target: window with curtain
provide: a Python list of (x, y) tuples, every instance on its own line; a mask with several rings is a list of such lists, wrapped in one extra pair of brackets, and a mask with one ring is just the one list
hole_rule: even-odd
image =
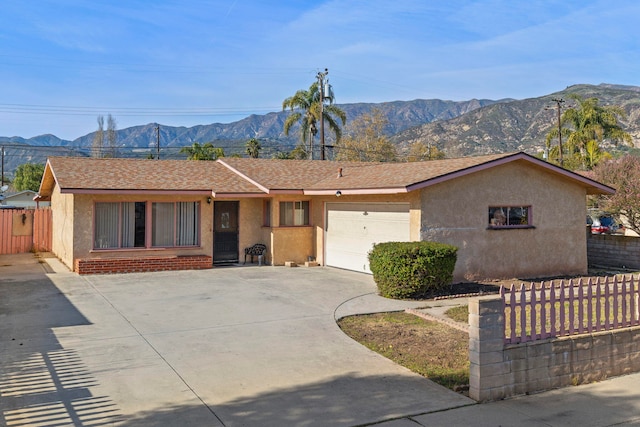
[(98, 202), (95, 206), (94, 248), (100, 249), (115, 248), (145, 247), (145, 202)]
[(280, 226), (300, 226), (309, 225), (309, 201), (296, 201), (294, 202), (280, 202)]
[(177, 215), (176, 222), (176, 246), (194, 246), (198, 244), (198, 233), (199, 227), (197, 203), (189, 202), (180, 202), (176, 204), (176, 211)]
[(157, 247), (186, 246), (194, 246), (198, 245), (199, 229), (199, 211), (197, 202), (183, 202), (171, 203), (172, 202), (152, 203), (152, 246)]
[(96, 203), (95, 206), (94, 248), (104, 249), (109, 248), (116, 248), (120, 247), (118, 236), (120, 224), (119, 223), (119, 211), (120, 203)]
[(199, 202), (157, 202), (151, 203), (151, 222), (147, 225), (147, 202), (97, 202), (95, 206), (94, 249), (143, 248), (147, 245), (146, 238), (148, 231), (151, 235), (151, 247), (197, 246), (199, 242)]

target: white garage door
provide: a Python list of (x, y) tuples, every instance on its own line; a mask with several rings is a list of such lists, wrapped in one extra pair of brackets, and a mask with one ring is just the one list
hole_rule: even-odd
[(393, 241), (409, 241), (410, 237), (409, 214), (409, 204), (401, 203), (327, 203), (326, 208), (326, 220), (325, 247), (326, 265), (362, 272), (371, 273), (367, 256), (374, 243)]

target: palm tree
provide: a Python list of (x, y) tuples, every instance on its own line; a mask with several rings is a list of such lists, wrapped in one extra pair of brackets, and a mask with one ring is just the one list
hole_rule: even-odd
[(255, 138), (251, 138), (251, 139), (247, 141), (245, 145), (246, 149), (246, 153), (252, 158), (257, 158), (259, 157), (259, 153), (262, 147), (261, 146), (259, 140)]
[(346, 115), (344, 111), (331, 103), (328, 105), (321, 105), (321, 95), (319, 89), (319, 84), (316, 82), (310, 86), (309, 90), (298, 90), (293, 96), (286, 98), (283, 102), (283, 111), (289, 108), (293, 113), (286, 118), (284, 125), (284, 134), (288, 136), (291, 129), (297, 122), (300, 122), (301, 138), (303, 144), (309, 143), (309, 153), (313, 158), (313, 139), (317, 132), (318, 128), (318, 122), (323, 120), (328, 124), (330, 129), (335, 135), (336, 141), (340, 140), (342, 132), (337, 120), (339, 118), (344, 126), (346, 119)]
[[(599, 146), (606, 138), (617, 144), (618, 142), (631, 143), (632, 139), (630, 134), (622, 130), (618, 121), (618, 117), (627, 117), (623, 108), (616, 106), (599, 106), (597, 98), (583, 99), (580, 95), (573, 94), (569, 96), (577, 103), (579, 107), (567, 109), (562, 115), (561, 124), (570, 126), (562, 129), (562, 135), (567, 143), (563, 144), (567, 150), (570, 157), (569, 162), (573, 161), (575, 167), (580, 167), (584, 169), (591, 169), (603, 158), (607, 157)], [(554, 137), (558, 135), (558, 129), (554, 129), (547, 136), (547, 143)]]
[(223, 148), (218, 147), (214, 147), (211, 142), (205, 143), (204, 145), (200, 145), (200, 144), (196, 142), (189, 146), (185, 146), (180, 149), (180, 153), (187, 154), (187, 160), (215, 160), (220, 157), (224, 157), (225, 156)]

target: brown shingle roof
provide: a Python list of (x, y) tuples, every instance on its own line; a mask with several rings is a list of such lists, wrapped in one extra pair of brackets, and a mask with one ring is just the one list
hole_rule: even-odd
[[(244, 177), (251, 180), (266, 192), (298, 190), (307, 194), (330, 194), (338, 190), (355, 194), (395, 193), (411, 191), (425, 186), (508, 162), (517, 161), (525, 162), (547, 173), (555, 174), (585, 187), (589, 194), (611, 194), (614, 190), (599, 183), (567, 170), (558, 167), (524, 153), (505, 153), (479, 156), (408, 163), (381, 163), (259, 159), (235, 158), (224, 158), (219, 160)], [(342, 169), (342, 176), (338, 177), (338, 169)]]
[(247, 181), (242, 179), (221, 164), (215, 162), (178, 160), (116, 159), (103, 159), (72, 157), (51, 157), (48, 161), (48, 165), (62, 191), (85, 190), (108, 190), (112, 191), (123, 190), (152, 191), (195, 191), (225, 193), (261, 193), (259, 189)]
[[(242, 175), (254, 180), (259, 186), (269, 190), (298, 189), (310, 190), (351, 189), (406, 189), (411, 185), (512, 155), (512, 154), (493, 155), (410, 163), (346, 162), (300, 160), (273, 160), (238, 158), (224, 158), (218, 160)], [(343, 175), (338, 177), (340, 167)]]
[(55, 180), (63, 192), (116, 192), (120, 191), (151, 192), (196, 192), (200, 194), (211, 192), (216, 196), (232, 195), (249, 197), (272, 192), (296, 192), (308, 194), (329, 194), (338, 190), (354, 194), (393, 193), (412, 191), (441, 181), (513, 161), (524, 161), (546, 172), (558, 175), (584, 186), (589, 194), (612, 194), (614, 190), (588, 178), (552, 165), (524, 153), (511, 153), (411, 163), (377, 163), (235, 158), (222, 158), (215, 162), (178, 160), (106, 159), (68, 157), (53, 157), (49, 159), (41, 185), (40, 196), (49, 197)]

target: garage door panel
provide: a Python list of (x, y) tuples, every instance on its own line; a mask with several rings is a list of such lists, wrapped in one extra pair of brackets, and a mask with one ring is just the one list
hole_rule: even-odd
[(409, 241), (409, 204), (368, 204), (354, 203), (346, 204), (332, 203), (327, 205), (325, 253), (326, 253), (326, 265), (358, 271), (370, 273), (368, 262), (368, 253), (375, 243), (391, 241)]

